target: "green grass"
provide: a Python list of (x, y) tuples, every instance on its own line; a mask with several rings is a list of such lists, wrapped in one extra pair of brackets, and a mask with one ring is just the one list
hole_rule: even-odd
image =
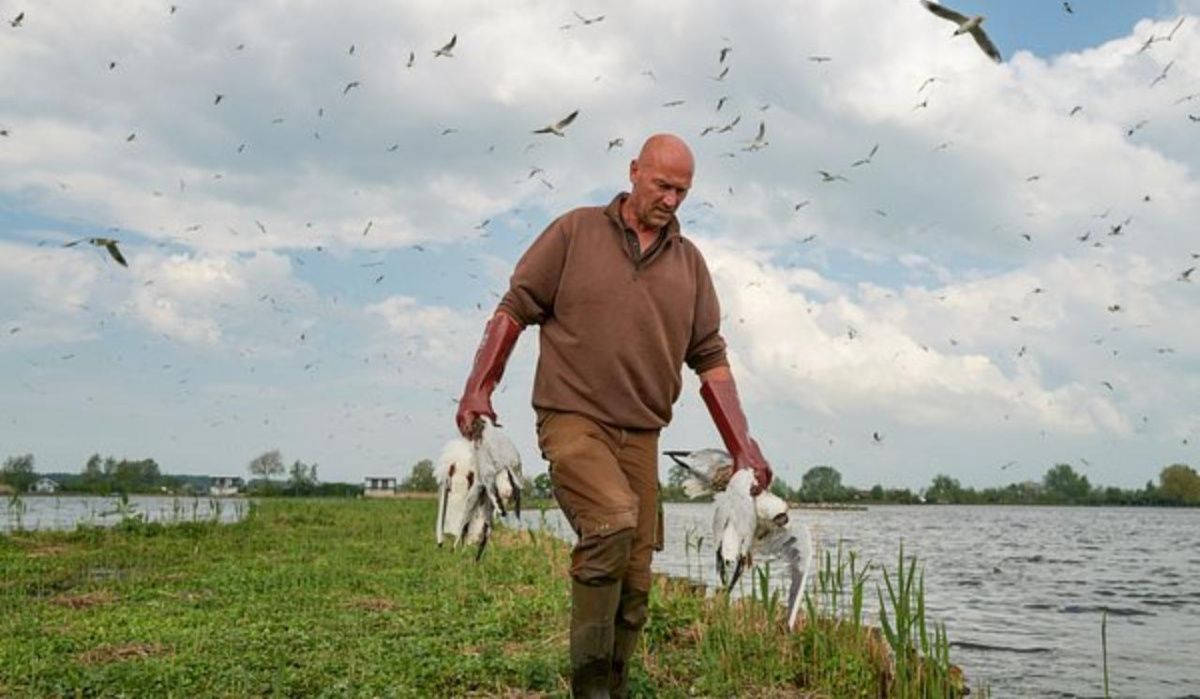
[[(71, 533), (19, 533), (0, 537), (0, 696), (364, 696), (567, 695), (568, 548), (552, 535), (502, 531), (478, 565), (469, 551), (438, 550), (433, 541), (434, 500), (270, 500), (254, 508), (236, 525), (190, 522), (168, 526), (131, 521), (111, 530), (87, 528)], [(810, 614), (796, 634), (786, 631), (786, 610), (760, 577), (754, 594), (735, 603), (683, 581), (657, 578), (651, 598), (651, 617), (632, 671), (632, 688), (640, 696), (934, 696), (904, 691), (882, 635), (862, 624), (862, 572), (838, 571), (840, 556), (808, 602)], [(840, 573), (851, 602), (832, 613), (829, 600)], [(919, 594), (908, 572), (903, 588)]]

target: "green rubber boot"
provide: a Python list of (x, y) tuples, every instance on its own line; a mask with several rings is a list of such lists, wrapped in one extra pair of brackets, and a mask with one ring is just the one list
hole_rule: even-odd
[(610, 674), (613, 660), (614, 624), (620, 600), (621, 585), (620, 581), (595, 584), (588, 584), (572, 580), (572, 606), (570, 636), (571, 683), (573, 696), (579, 699), (607, 699), (610, 695)]
[(629, 667), (632, 656), (636, 648), (640, 633), (648, 617), (648, 592), (625, 588), (621, 593), (619, 606), (614, 627), (614, 638), (612, 668), (609, 684), (610, 695), (615, 699), (624, 699), (629, 696)]

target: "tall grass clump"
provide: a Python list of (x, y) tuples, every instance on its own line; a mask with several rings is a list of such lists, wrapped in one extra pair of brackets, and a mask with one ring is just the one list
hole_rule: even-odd
[(937, 624), (930, 635), (925, 614), (924, 570), (917, 572), (915, 556), (909, 560), (906, 568), (902, 543), (893, 575), (883, 566), (882, 575), (887, 593), (886, 600), (883, 590), (877, 586), (880, 609), (879, 618), (884, 635), (891, 650), (894, 667), (894, 696), (900, 699), (957, 696), (963, 692), (962, 674), (949, 661), (949, 642), (943, 624)]

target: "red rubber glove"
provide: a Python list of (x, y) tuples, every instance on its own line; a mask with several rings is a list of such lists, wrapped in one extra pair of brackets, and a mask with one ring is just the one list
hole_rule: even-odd
[(747, 420), (742, 411), (735, 383), (730, 379), (723, 380), (711, 380), (703, 382), (700, 391), (702, 397), (725, 445), (734, 460), (734, 471), (746, 468), (752, 469), (755, 475), (755, 486), (752, 490), (752, 494), (756, 495), (768, 489), (774, 474), (755, 440), (750, 437)]
[(468, 439), (476, 439), (482, 426), (481, 417), (486, 415), (496, 424), (496, 416), (491, 403), (491, 395), (501, 379), (509, 356), (523, 328), (506, 313), (497, 312), (487, 324), (479, 347), (476, 353), (473, 367), (460, 398), (456, 416), (456, 424), (461, 434)]

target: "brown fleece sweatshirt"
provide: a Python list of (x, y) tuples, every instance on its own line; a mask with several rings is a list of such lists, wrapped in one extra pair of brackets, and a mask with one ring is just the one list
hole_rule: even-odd
[(524, 325), (541, 324), (539, 358), (532, 395), (535, 408), (581, 413), (611, 425), (631, 429), (660, 428), (668, 424), (682, 385), (681, 367), (685, 361), (697, 374), (727, 364), (724, 340), (719, 331), (720, 312), (715, 291), (703, 257), (693, 243), (682, 236), (674, 217), (659, 240), (635, 262), (618, 209), (626, 195), (621, 193), (606, 207), (580, 207), (553, 221), (519, 260), (499, 308)]

